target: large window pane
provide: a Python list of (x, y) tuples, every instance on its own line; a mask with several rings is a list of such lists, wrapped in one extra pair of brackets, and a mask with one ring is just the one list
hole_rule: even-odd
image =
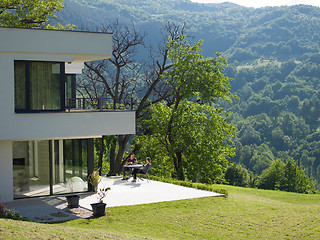
[(64, 143), (65, 177), (66, 185), (68, 189), (67, 190), (71, 192), (75, 192), (86, 191), (88, 190), (87, 175), (88, 172), (87, 167), (87, 140), (65, 140)]
[(27, 108), (26, 101), (26, 66), (24, 62), (15, 61), (14, 66), (15, 70), (14, 75), (15, 73), (15, 109), (25, 109)]
[(60, 71), (60, 64), (56, 63), (44, 62), (30, 62), (30, 106), (31, 110), (59, 110), (61, 107), (61, 102)]
[(63, 78), (64, 78), (63, 63), (49, 62), (15, 61), (15, 108), (16, 112), (57, 110), (64, 111), (64, 94), (65, 88)]
[(75, 108), (76, 106), (76, 91), (75, 87), (76, 81), (76, 75), (74, 74), (66, 74), (65, 79), (66, 77), (66, 102), (68, 107), (71, 108)]
[(13, 176), (14, 198), (19, 198), (39, 196), (44, 196), (52, 194), (59, 194), (75, 192), (82, 192), (88, 190), (87, 175), (88, 172), (87, 167), (87, 140), (47, 140), (45, 141), (17, 141), (13, 143)]
[(33, 141), (27, 142), (14, 142), (13, 147), (13, 171), (14, 197), (19, 198), (33, 196), (42, 196), (50, 194), (50, 190), (49, 159), (49, 141)]

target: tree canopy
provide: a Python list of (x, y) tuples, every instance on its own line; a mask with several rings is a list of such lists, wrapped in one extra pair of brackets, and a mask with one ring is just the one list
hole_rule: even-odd
[(11, 27), (37, 28), (56, 28), (63, 29), (72, 27), (69, 24), (65, 27), (60, 24), (56, 24), (55, 26), (50, 26), (49, 22), (52, 18), (56, 17), (56, 15), (63, 7), (63, 0), (2, 0), (0, 3), (0, 26)]
[(219, 99), (230, 100), (235, 97), (229, 92), (229, 83), (230, 79), (224, 76), (221, 71), (226, 63), (225, 59), (219, 54), (211, 58), (204, 58), (201, 54), (201, 41), (191, 45), (187, 42), (186, 38), (182, 35), (175, 42), (170, 38), (167, 44), (168, 48), (168, 57), (170, 68), (165, 72), (163, 76), (169, 87), (169, 97), (164, 101), (151, 107), (151, 116), (147, 126), (151, 128), (152, 134), (146, 138), (146, 148), (153, 144), (156, 145), (159, 152), (157, 155), (171, 162), (167, 166), (173, 166), (172, 172), (181, 180), (187, 179), (205, 182), (223, 181), (224, 171), (228, 164), (228, 159), (232, 154), (233, 144), (232, 140), (235, 135), (235, 127), (228, 123), (229, 114), (225, 113), (221, 107), (215, 102)]
[(298, 165), (292, 158), (288, 158), (285, 164), (282, 160), (278, 159), (272, 162), (271, 166), (262, 173), (258, 182), (258, 186), (259, 188), (276, 190), (275, 189), (287, 191), (291, 192), (306, 193), (315, 193), (315, 185), (313, 180), (306, 175), (302, 168), (298, 166)]

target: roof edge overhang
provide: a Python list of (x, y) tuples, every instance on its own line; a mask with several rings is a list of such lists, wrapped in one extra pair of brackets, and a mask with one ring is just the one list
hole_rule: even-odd
[(82, 62), (106, 59), (112, 57), (112, 34), (108, 33), (94, 32), (64, 31), (15, 28), (0, 28), (0, 53), (10, 53), (15, 54), (19, 53), (24, 54), (40, 54), (68, 56), (68, 57), (73, 59), (74, 62)]

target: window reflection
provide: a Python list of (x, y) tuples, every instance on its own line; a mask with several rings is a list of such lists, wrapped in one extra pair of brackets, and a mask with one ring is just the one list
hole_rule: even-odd
[(64, 63), (48, 62), (15, 61), (14, 65), (15, 77), (15, 108), (16, 112), (31, 111), (56, 110), (64, 110), (64, 85), (62, 80), (64, 77)]
[(13, 143), (13, 172), (14, 198), (19, 198), (35, 196), (42, 196), (56, 194), (75, 192), (82, 192), (88, 190), (87, 177), (87, 140), (54, 140), (50, 141), (17, 141)]

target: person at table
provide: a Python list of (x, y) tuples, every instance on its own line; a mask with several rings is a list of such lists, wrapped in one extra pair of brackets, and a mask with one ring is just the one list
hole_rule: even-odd
[[(129, 157), (126, 160), (125, 165), (133, 165), (137, 164), (137, 159), (136, 159), (134, 154), (132, 152)], [(123, 176), (122, 180), (126, 180), (130, 178), (125, 176), (127, 174), (124, 172), (129, 171), (131, 173), (132, 168), (127, 167), (123, 167)], [(131, 175), (130, 173), (129, 177)]]
[[(136, 177), (138, 176), (135, 176), (139, 173), (146, 174), (146, 173), (151, 165), (151, 161), (150, 157), (147, 157), (146, 160), (146, 164), (144, 164), (141, 168), (137, 169), (134, 169), (132, 173), (133, 174), (133, 178), (134, 178), (132, 182), (136, 182)], [(142, 161), (141, 164), (143, 164)]]

